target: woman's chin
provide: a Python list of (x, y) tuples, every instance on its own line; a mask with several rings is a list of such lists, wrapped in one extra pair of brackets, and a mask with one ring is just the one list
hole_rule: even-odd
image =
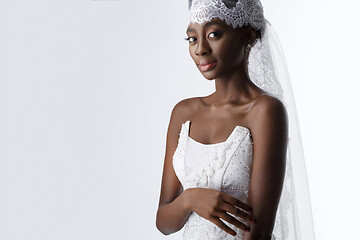
[(203, 77), (210, 81), (215, 79), (215, 77), (209, 77), (205, 76)]
[(211, 80), (215, 79), (217, 75), (216, 71), (215, 71), (209, 70), (211, 71), (205, 71), (200, 73), (205, 77), (203, 78), (205, 78), (209, 80)]
[(213, 73), (207, 72), (201, 74), (205, 77), (205, 78), (209, 80), (213, 80), (219, 77), (219, 74), (216, 72), (211, 72)]

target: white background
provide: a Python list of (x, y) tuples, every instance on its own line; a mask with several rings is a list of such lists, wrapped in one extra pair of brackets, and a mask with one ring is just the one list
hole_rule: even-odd
[[(20, 1), (0, 0), (0, 240), (20, 240), (181, 239), (182, 231), (164, 237), (156, 228), (155, 221), (160, 189), (165, 149), (166, 132), (171, 111), (176, 103), (184, 98), (209, 95), (214, 89), (214, 82), (206, 80), (195, 67), (188, 53), (188, 43), (184, 40), (187, 23), (187, 1), (154, 0), (150, 1), (117, 0), (113, 1), (99, 0)], [(304, 0), (300, 1), (262, 0), (265, 15), (275, 28), (282, 43), (287, 60), (297, 106), (310, 187), (316, 237), (320, 240), (354, 239), (358, 237), (359, 191), (359, 125), (360, 119), (358, 94), (360, 69), (358, 63), (360, 35), (357, 30), (360, 19), (358, 1)]]

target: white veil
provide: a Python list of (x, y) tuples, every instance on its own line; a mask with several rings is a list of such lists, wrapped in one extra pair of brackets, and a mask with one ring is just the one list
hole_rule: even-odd
[(262, 6), (259, 0), (209, 0), (205, 1), (199, 0), (189, 1), (190, 22), (194, 22), (203, 23), (215, 17), (225, 20), (230, 25), (237, 25), (242, 26), (245, 22), (257, 27), (261, 25), (261, 39), (258, 39), (250, 51), (248, 62), (248, 69), (251, 80), (259, 87), (276, 97), (283, 102), (287, 109), (289, 122), (289, 139), (287, 151), (286, 169), (283, 189), (278, 208), (273, 233), (276, 240), (315, 240), (315, 235), (313, 227), (313, 222), (307, 173), (305, 163), (297, 112), (286, 61), (281, 44), (273, 27), (264, 17)]
[(262, 39), (253, 46), (250, 52), (248, 69), (251, 80), (259, 87), (272, 94), (283, 102), (288, 112), (289, 122), (289, 139), (287, 153), (286, 170), (283, 189), (277, 213), (273, 234), (277, 240), (315, 240), (313, 225), (312, 213), (307, 176), (301, 137), (296, 107), (285, 57), (281, 44), (274, 29), (270, 23), (266, 20), (266, 26)]

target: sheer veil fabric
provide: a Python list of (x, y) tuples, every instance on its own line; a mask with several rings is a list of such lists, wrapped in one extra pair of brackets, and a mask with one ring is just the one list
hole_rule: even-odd
[(286, 164), (286, 170), (282, 194), (280, 200), (277, 212), (273, 233), (277, 240), (315, 240), (315, 235), (313, 225), (313, 221), (308, 180), (300, 131), (296, 107), (293, 93), (285, 57), (280, 41), (273, 27), (263, 14), (263, 8), (259, 0), (189, 0), (189, 23), (197, 23), (202, 24), (209, 21), (214, 18), (219, 18), (225, 21), (234, 28), (248, 24), (261, 31), (262, 35), (251, 48), (248, 61), (248, 70), (251, 80), (258, 86), (283, 102), (288, 112), (289, 126), (289, 134)]
[(315, 236), (314, 232), (308, 180), (303, 150), (296, 107), (290, 80), (285, 58), (280, 42), (275, 31), (270, 23), (266, 20), (266, 29), (262, 40), (256, 43), (250, 52), (249, 61), (249, 76), (256, 85), (272, 94), (283, 102), (288, 112), (289, 122), (289, 139), (287, 153), (286, 170), (282, 195), (280, 201), (275, 223), (274, 232), (276, 239), (313, 240)]

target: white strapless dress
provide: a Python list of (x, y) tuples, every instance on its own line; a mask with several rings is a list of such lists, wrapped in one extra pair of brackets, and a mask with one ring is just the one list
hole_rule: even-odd
[[(184, 191), (189, 188), (208, 188), (215, 189), (228, 194), (248, 204), (248, 197), (250, 178), (252, 169), (253, 151), (253, 143), (250, 131), (248, 128), (239, 125), (235, 127), (229, 136), (226, 141), (213, 144), (204, 144), (196, 141), (189, 136), (189, 126), (190, 122), (189, 120), (182, 124), (181, 130), (179, 136), (178, 145), (173, 157), (173, 167), (176, 174), (183, 187)], [(207, 219), (201, 217), (194, 212), (192, 212), (186, 222), (184, 228), (183, 239), (210, 240), (242, 240), (245, 233), (246, 232), (222, 219), (224, 223), (237, 232), (237, 236), (232, 236)], [(242, 222), (241, 218), (230, 213), (229, 214)], [(271, 239), (275, 239), (273, 235)]]

